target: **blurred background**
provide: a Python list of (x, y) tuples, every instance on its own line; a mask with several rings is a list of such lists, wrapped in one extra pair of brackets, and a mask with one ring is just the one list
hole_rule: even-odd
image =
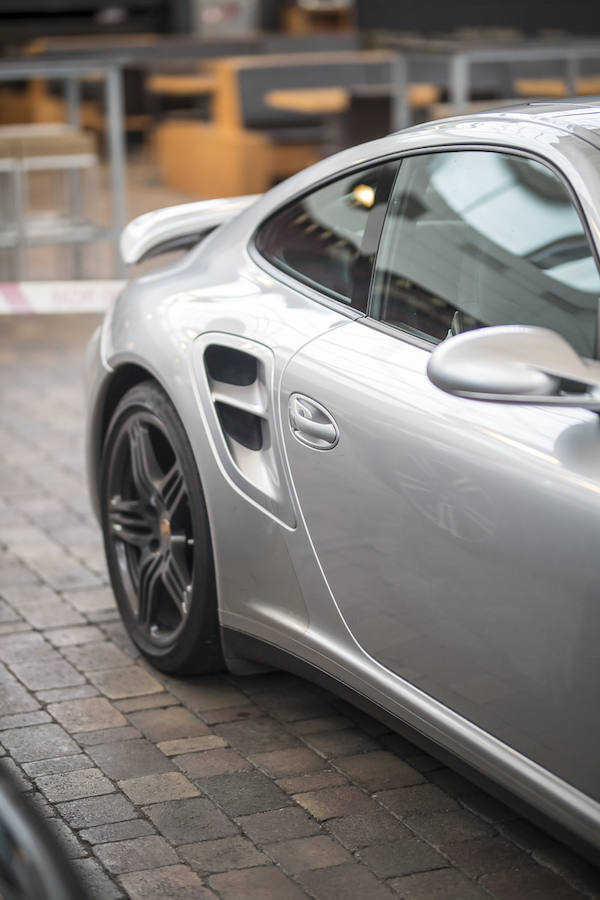
[(0, 307), (24, 303), (8, 285), (37, 281), (123, 278), (127, 274), (118, 256), (118, 236), (126, 221), (149, 210), (190, 200), (260, 193), (278, 181), (337, 150), (419, 122), (521, 101), (600, 93), (600, 6), (588, 0), (420, 0), (419, 4), (400, 0), (2, 0), (0, 7), (0, 255)]

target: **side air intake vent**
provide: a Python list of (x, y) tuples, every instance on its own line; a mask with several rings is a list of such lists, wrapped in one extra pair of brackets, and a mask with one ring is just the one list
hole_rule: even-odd
[(207, 371), (212, 380), (238, 386), (250, 386), (257, 380), (257, 359), (253, 356), (233, 348), (213, 344), (207, 347), (204, 354)]
[(291, 505), (285, 473), (282, 468), (277, 422), (277, 409), (274, 403), (274, 356), (269, 348), (247, 337), (212, 332), (199, 335), (194, 342), (193, 366), (199, 389), (198, 393), (212, 440), (213, 448), (223, 470), (239, 491), (290, 527), (295, 527), (295, 517)]
[(263, 444), (261, 418), (249, 412), (231, 406), (221, 402), (216, 402), (215, 405), (222, 428), (226, 435), (234, 441), (248, 449), (256, 451), (260, 450)]

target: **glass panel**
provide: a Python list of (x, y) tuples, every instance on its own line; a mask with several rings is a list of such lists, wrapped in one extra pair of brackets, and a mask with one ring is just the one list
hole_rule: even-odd
[(561, 334), (583, 355), (592, 357), (600, 279), (583, 226), (564, 185), (547, 167), (522, 157), (483, 151), (463, 151), (407, 158), (400, 167), (383, 232), (374, 287), (375, 314), (384, 321), (438, 341), (452, 334), (484, 325), (523, 324), (545, 326)]
[(371, 214), (381, 209), (389, 194), (389, 177), (383, 178), (384, 167), (379, 166), (360, 173), (356, 173), (322, 187), (281, 211), (267, 221), (257, 235), (256, 248), (272, 263), (289, 274), (343, 302), (365, 307), (379, 234), (379, 228), (372, 234), (367, 227)]

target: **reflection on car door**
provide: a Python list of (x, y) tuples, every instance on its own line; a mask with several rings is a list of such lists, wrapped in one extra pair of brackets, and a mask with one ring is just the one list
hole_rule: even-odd
[[(595, 414), (583, 411), (494, 405), (451, 397), (434, 388), (425, 375), (429, 351), (362, 322), (353, 322), (313, 341), (291, 360), (283, 377), (281, 400), (287, 453), (302, 512), (324, 574), (343, 620), (364, 650), (396, 676), (406, 680), (592, 796), (600, 797), (597, 764), (600, 743), (598, 662), (600, 625), (596, 564), (600, 526), (600, 432)], [(313, 399), (336, 422), (340, 438), (332, 449), (316, 449), (299, 440), (289, 425), (288, 410), (295, 393)]]
[(282, 421), (287, 422), (293, 394), (308, 398), (337, 428), (335, 445), (310, 447), (293, 428), (284, 426), (289, 461), (301, 506), (321, 566), (341, 615), (357, 642), (381, 665), (566, 780), (600, 800), (597, 764), (600, 742), (598, 666), (600, 623), (595, 560), (600, 529), (600, 429), (596, 415), (585, 411), (484, 403), (448, 396), (432, 386), (425, 371), (432, 344), (464, 329), (494, 324), (536, 324), (557, 330), (582, 354), (592, 356), (600, 280), (584, 227), (565, 185), (550, 168), (521, 156), (472, 150), (410, 156), (402, 162), (391, 195), (379, 245), (370, 308), (374, 319), (353, 322), (308, 344), (287, 366), (282, 385)]

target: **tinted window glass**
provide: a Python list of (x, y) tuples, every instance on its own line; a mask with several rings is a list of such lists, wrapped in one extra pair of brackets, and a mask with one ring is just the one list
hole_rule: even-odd
[(581, 354), (592, 357), (600, 278), (582, 224), (564, 185), (549, 168), (525, 158), (492, 152), (466, 151), (407, 158), (400, 167), (383, 231), (374, 288), (375, 314), (386, 322), (439, 341), (451, 334), (484, 325), (523, 324), (546, 326), (563, 335)]
[(395, 168), (380, 166), (335, 181), (309, 194), (269, 219), (257, 234), (256, 248), (271, 262), (285, 272), (341, 301), (365, 309), (381, 224)]

